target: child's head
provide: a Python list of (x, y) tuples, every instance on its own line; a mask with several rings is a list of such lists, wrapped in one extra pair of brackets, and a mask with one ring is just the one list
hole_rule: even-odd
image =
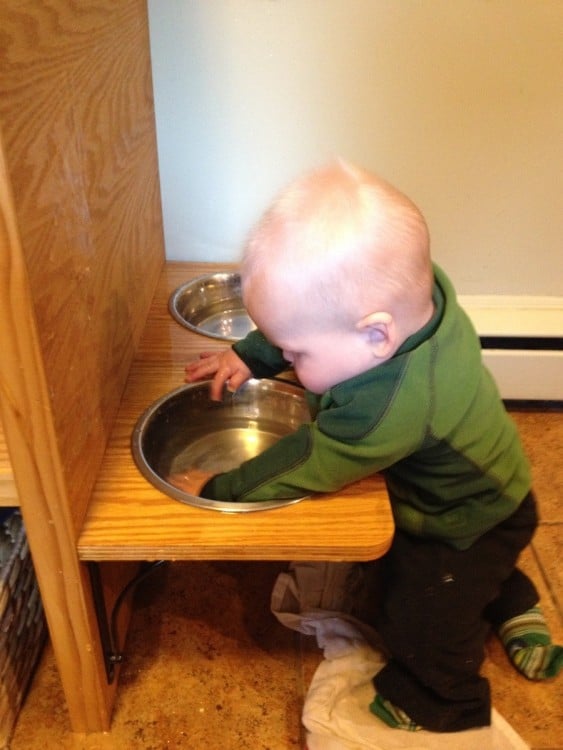
[[(266, 212), (250, 236), (242, 265), (243, 297), (250, 314), (268, 337), (285, 351), (305, 385), (313, 390), (320, 391), (387, 360), (406, 338), (426, 323), (432, 312), (432, 271), (427, 227), (421, 214), (408, 198), (380, 179), (362, 170), (339, 161), (324, 168), (304, 175), (286, 188)], [(301, 355), (307, 347), (311, 373), (305, 376)]]

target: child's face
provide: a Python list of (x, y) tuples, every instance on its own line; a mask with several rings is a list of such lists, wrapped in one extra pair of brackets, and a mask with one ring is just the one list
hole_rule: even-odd
[(337, 384), (371, 368), (376, 364), (364, 334), (353, 326), (337, 326), (315, 325), (310, 314), (301, 327), (291, 323), (291, 316), (286, 311), (278, 309), (269, 296), (259, 294), (259, 299), (254, 298), (245, 301), (251, 317), (270, 342), (282, 349), (284, 358), (292, 364), (296, 374), (304, 387), (315, 393), (320, 394)]

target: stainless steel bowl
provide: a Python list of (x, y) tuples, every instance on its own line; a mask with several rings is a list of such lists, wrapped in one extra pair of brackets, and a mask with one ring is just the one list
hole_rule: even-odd
[(264, 379), (248, 381), (236, 394), (225, 393), (222, 403), (209, 401), (209, 381), (183, 386), (165, 395), (150, 406), (139, 418), (132, 434), (132, 449), (134, 460), (142, 474), (158, 489), (176, 500), (198, 507), (230, 512), (239, 512), (265, 510), (298, 502), (301, 498), (241, 503), (210, 500), (189, 494), (170, 483), (174, 476), (195, 469), (213, 473), (228, 471), (277, 442), (282, 436), (294, 432), (303, 422), (309, 422), (311, 418), (302, 387), (285, 381)]
[(170, 313), (183, 326), (198, 333), (214, 338), (230, 341), (239, 340), (255, 327), (242, 302), (240, 274), (224, 272), (200, 276), (179, 287), (171, 296), (169, 302)]

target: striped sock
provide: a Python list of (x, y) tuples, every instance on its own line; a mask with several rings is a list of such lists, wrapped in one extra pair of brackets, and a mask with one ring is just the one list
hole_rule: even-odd
[(535, 606), (524, 613), (508, 620), (499, 627), (498, 634), (510, 659), (518, 671), (531, 680), (542, 680), (556, 676), (563, 667), (563, 647), (553, 644), (548, 629), (546, 622), (539, 606)]
[(389, 726), (410, 731), (417, 731), (422, 728), (411, 720), (403, 710), (394, 706), (394, 705), (377, 694), (374, 700), (369, 707), (371, 712), (380, 718)]

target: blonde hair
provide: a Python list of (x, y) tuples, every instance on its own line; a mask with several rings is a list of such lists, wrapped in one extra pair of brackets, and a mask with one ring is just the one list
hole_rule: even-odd
[(336, 319), (348, 316), (357, 317), (378, 310), (399, 306), (415, 315), (418, 303), (426, 306), (432, 290), (432, 273), (427, 225), (420, 211), (406, 196), (378, 177), (339, 159), (324, 168), (310, 172), (294, 181), (280, 194), (255, 227), (248, 238), (241, 270), (244, 286), (260, 283), (284, 283), (288, 301), (300, 299), (311, 305), (319, 304)]

